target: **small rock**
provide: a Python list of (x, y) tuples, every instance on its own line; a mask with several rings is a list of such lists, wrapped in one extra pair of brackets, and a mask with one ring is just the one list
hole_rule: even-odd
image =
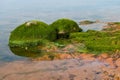
[(72, 56), (68, 54), (61, 54), (60, 57), (60, 59), (68, 59), (72, 58)]
[(120, 74), (116, 74), (114, 77), (114, 80), (120, 80)]
[(116, 60), (115, 64), (119, 67), (120, 67), (120, 58)]
[(95, 60), (94, 54), (82, 54), (78, 57), (84, 60), (93, 61)]
[(103, 54), (99, 55), (101, 58), (105, 59), (109, 57), (110, 56), (106, 53), (101, 53)]
[(115, 68), (116, 64), (113, 62), (113, 58), (108, 58), (104, 60), (106, 61), (105, 62), (109, 64), (111, 67)]

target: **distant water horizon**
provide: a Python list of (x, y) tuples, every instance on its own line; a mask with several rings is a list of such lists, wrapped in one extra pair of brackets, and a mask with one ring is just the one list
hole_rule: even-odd
[[(21, 57), (16, 56), (9, 50), (8, 43), (10, 32), (19, 25), (27, 21), (32, 20), (40, 20), (45, 22), (49, 24), (58, 19), (63, 18), (67, 18), (75, 20), (77, 23), (83, 20), (94, 20), (92, 21), (99, 20), (105, 22), (112, 22), (112, 21), (116, 22), (120, 21), (120, 0), (46, 0), (31, 0), (27, 1), (23, 0), (1, 0), (0, 5), (0, 60), (6, 60), (8, 61), (14, 59), (21, 59)], [(95, 25), (94, 24), (96, 30), (100, 28)], [(89, 28), (87, 27), (83, 27), (84, 30), (86, 30)]]

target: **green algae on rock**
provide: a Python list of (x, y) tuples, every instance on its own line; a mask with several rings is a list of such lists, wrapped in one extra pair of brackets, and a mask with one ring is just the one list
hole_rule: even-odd
[(73, 32), (81, 32), (82, 30), (83, 29), (79, 28), (78, 24), (74, 21), (73, 20), (62, 18), (64, 19), (59, 19), (51, 24), (50, 23), (50, 27), (55, 29), (57, 32), (57, 39), (62, 38), (69, 38), (69, 34)]
[(97, 54), (101, 53), (108, 52), (108, 53), (113, 51), (120, 50), (120, 45), (119, 47), (120, 43), (120, 34), (119, 36), (120, 32), (120, 31), (118, 32), (119, 31), (115, 32), (110, 32), (98, 31), (90, 30), (86, 32), (81, 32), (79, 33), (75, 32), (77, 33), (73, 33), (70, 35), (70, 39), (75, 42), (79, 43), (83, 43), (87, 49), (88, 51), (89, 52)]
[(44, 39), (52, 41), (56, 39), (56, 31), (52, 28), (51, 28), (45, 23), (41, 21), (30, 21), (26, 22), (23, 24), (19, 26), (11, 32), (11, 34), (9, 40), (9, 46), (12, 46), (10, 47), (15, 46), (32, 46), (36, 45), (35, 46), (43, 43), (44, 41)]

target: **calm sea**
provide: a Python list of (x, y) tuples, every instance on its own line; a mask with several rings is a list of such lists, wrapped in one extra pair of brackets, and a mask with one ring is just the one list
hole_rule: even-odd
[[(109, 21), (120, 21), (120, 0), (0, 0), (0, 60), (7, 61), (9, 61), (19, 59), (24, 59), (24, 58), (14, 55), (9, 49), (8, 45), (8, 41), (10, 33), (15, 27), (21, 24), (26, 21), (31, 20), (41, 20), (49, 24), (56, 20), (56, 19), (63, 18), (69, 18), (74, 20), (77, 22), (81, 21), (82, 20), (99, 20), (104, 22)], [(96, 29), (100, 30), (101, 29), (96, 26), (96, 27), (91, 27), (92, 29)], [(87, 30), (87, 26), (82, 29)]]

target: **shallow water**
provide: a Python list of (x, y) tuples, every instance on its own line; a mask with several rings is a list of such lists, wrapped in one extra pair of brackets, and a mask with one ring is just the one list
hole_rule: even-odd
[[(119, 17), (120, 11), (120, 4), (119, 6), (120, 0), (82, 0), (58, 0), (60, 1), (56, 0), (32, 0), (28, 1), (22, 0), (1, 0), (0, 3), (0, 60), (4, 61), (8, 61), (22, 59), (26, 59), (13, 54), (10, 50), (8, 46), (8, 41), (10, 33), (15, 27), (24, 22), (30, 20), (41, 20), (46, 22), (49, 24), (56, 20), (56, 19), (64, 17), (65, 18), (69, 18), (74, 20), (77, 22), (88, 19), (91, 20), (99, 20), (104, 22), (109, 21), (120, 21), (120, 15)], [(90, 29), (101, 30), (102, 28), (101, 26), (99, 27), (95, 25), (92, 25), (92, 27), (88, 26), (83, 27), (84, 31), (87, 31), (85, 30)]]
[[(39, 61), (41, 62), (32, 61), (34, 62), (30, 61), (13, 61), (12, 63), (8, 63), (3, 66), (0, 67), (0, 80), (22, 80), (20, 79), (24, 80), (28, 80), (26, 79), (33, 80), (85, 80), (85, 78), (89, 78), (89, 80), (101, 80), (101, 74), (96, 74), (97, 72), (102, 73), (101, 67), (105, 64), (97, 61), (91, 61), (81, 60), (79, 63), (77, 60), (73, 59), (68, 59), (70, 60), (64, 60), (48, 61)], [(7, 68), (12, 67), (9, 69)], [(86, 63), (88, 64), (85, 64)], [(89, 76), (90, 75), (92, 76)]]

